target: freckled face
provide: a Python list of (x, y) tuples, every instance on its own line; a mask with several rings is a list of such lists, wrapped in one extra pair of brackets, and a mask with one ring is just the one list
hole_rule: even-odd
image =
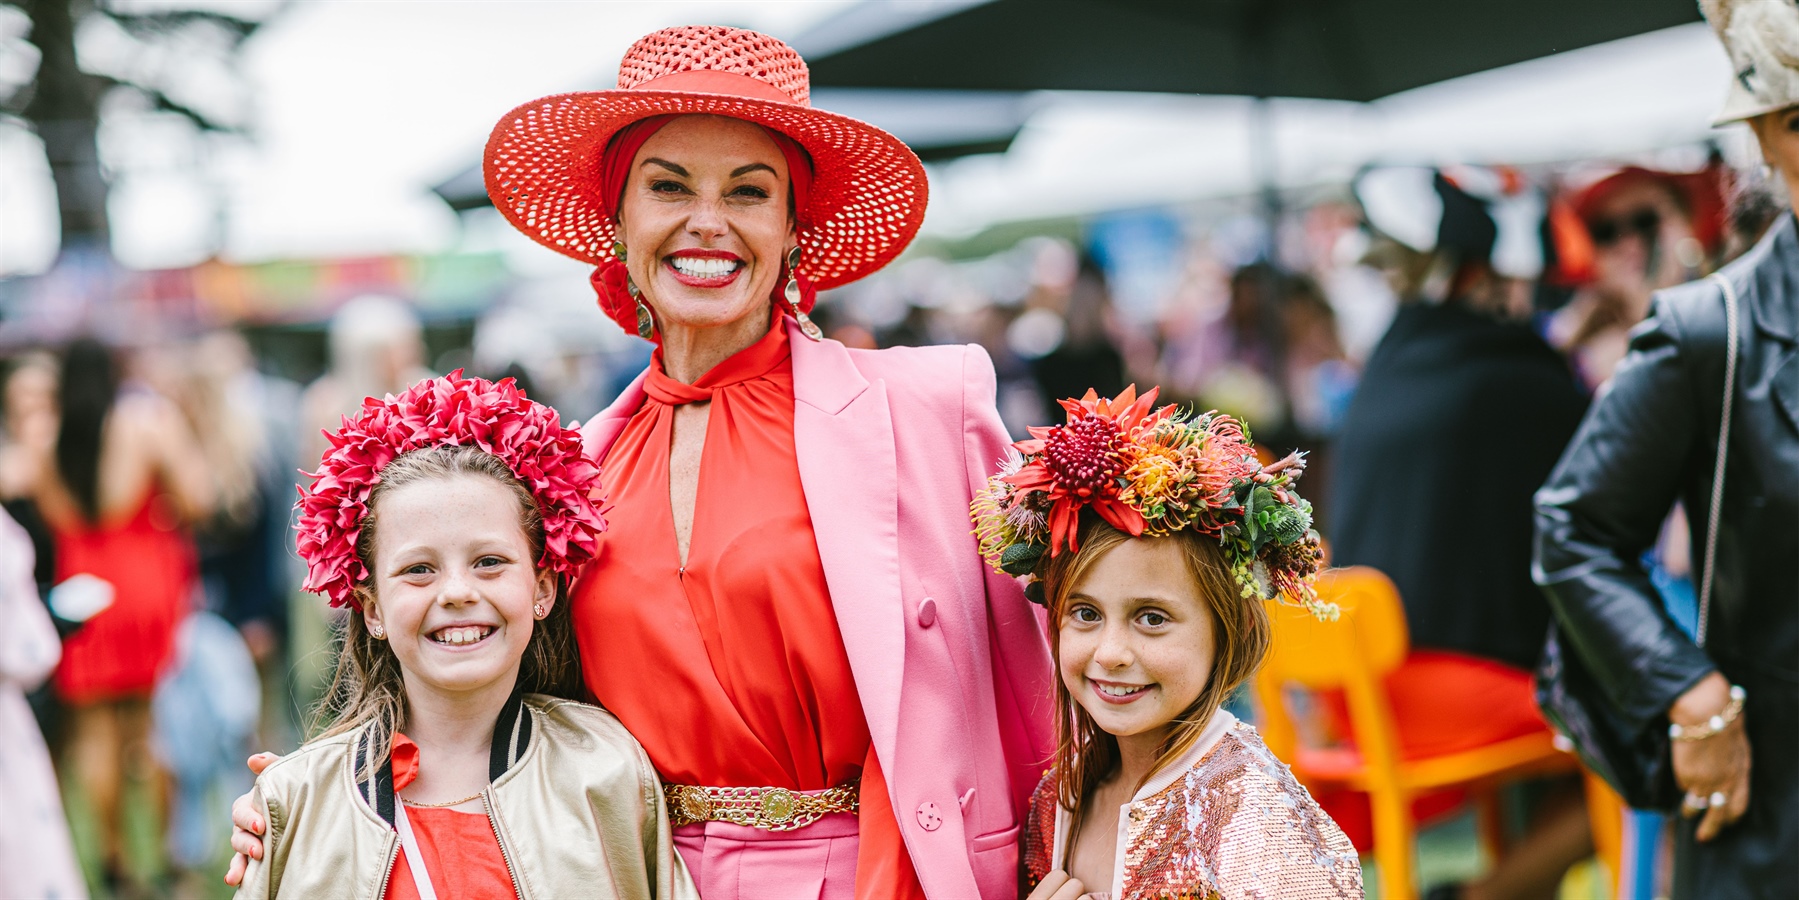
[(451, 696), (492, 689), (510, 692), (535, 625), (533, 606), (541, 602), (547, 611), (555, 599), (553, 574), (537, 571), (521, 524), (518, 500), (508, 488), (485, 476), (460, 475), (416, 481), (395, 488), (381, 497), (372, 573), (375, 601), (365, 605), (368, 625), (381, 624), (400, 664), (409, 693), (424, 689)]
[(1067, 690), (1103, 730), (1122, 739), (1136, 737), (1161, 741), (1175, 717), (1196, 701), (1206, 686), (1214, 653), (1214, 629), (1210, 613), (1176, 540), (1134, 537), (1095, 559), (1082, 580), (1072, 586), (1062, 619), (1056, 623), (1060, 675)]
[(620, 205), (619, 232), (627, 251), (626, 267), (662, 326), (716, 327), (767, 314), (770, 300), (788, 248), (796, 245), (789, 205), (789, 176), (785, 159), (771, 138), (757, 125), (729, 117), (690, 115), (674, 120), (655, 133), (637, 153)]

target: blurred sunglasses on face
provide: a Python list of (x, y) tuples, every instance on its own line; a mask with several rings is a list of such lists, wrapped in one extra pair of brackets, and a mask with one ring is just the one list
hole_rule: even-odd
[(1660, 230), (1661, 220), (1659, 213), (1653, 209), (1646, 208), (1613, 218), (1593, 220), (1588, 223), (1589, 233), (1595, 245), (1602, 247), (1608, 246), (1627, 236), (1637, 235), (1647, 242), (1653, 240)]

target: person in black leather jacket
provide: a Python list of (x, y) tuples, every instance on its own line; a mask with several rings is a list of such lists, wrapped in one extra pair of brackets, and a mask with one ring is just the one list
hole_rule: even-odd
[[(1676, 725), (1700, 731), (1731, 704), (1731, 686), (1743, 687), (1742, 711), (1712, 737), (1672, 743), (1674, 780), (1688, 795), (1676, 832), (1674, 897), (1793, 897), (1799, 890), (1799, 352), (1799, 234), (1788, 211), (1751, 250), (1721, 271), (1738, 294), (1739, 350), (1706, 642), (1703, 650), (1673, 623), (1638, 561), (1677, 498), (1692, 514), (1694, 568), (1702, 568), (1723, 399), (1726, 352), (1726, 311), (1723, 287), (1712, 279), (1661, 291), (1609, 386), (1601, 394), (1537, 499), (1536, 574), (1567, 640), (1626, 722), (1644, 735)], [(1738, 81), (1766, 101), (1771, 93), (1787, 104), (1749, 117), (1769, 166), (1799, 195), (1799, 90), (1799, 71), (1784, 70), (1781, 84), (1759, 82), (1752, 66)], [(1729, 41), (1729, 9), (1706, 8), (1708, 16)], [(1790, 18), (1776, 24), (1799, 40), (1799, 11), (1784, 1)]]

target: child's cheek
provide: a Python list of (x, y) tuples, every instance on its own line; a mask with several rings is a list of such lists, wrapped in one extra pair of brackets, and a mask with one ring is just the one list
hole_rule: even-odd
[(1067, 691), (1081, 702), (1086, 702), (1082, 697), (1084, 681), (1083, 674), (1092, 654), (1092, 649), (1089, 641), (1085, 641), (1076, 633), (1063, 628), (1055, 638), (1058, 642), (1059, 674)]

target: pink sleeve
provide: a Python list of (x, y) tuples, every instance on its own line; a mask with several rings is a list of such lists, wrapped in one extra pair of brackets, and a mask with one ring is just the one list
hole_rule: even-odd
[[(1019, 580), (993, 570), (983, 560), (996, 706), (1009, 771), (1016, 821), (1024, 821), (1032, 791), (1038, 785), (1053, 749), (1053, 675), (1041, 608), (1025, 599)], [(968, 345), (964, 358), (962, 383), (965, 462), (970, 500), (981, 490), (1011, 443), (996, 409), (996, 378), (990, 358), (979, 345)]]
[(48, 612), (39, 596), (33, 570), (35, 556), (30, 536), (9, 516), (0, 510), (0, 620), (9, 624), (0, 631), (0, 681), (15, 682), (24, 691), (34, 690), (48, 677), (60, 659), (61, 645)]

